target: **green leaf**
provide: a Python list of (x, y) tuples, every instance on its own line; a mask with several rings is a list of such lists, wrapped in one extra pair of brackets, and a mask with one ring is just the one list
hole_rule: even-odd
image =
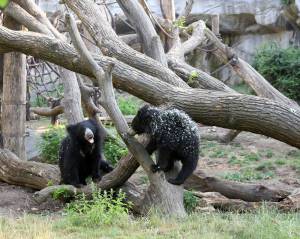
[(9, 2), (9, 0), (0, 0), (0, 8), (4, 9), (8, 4)]

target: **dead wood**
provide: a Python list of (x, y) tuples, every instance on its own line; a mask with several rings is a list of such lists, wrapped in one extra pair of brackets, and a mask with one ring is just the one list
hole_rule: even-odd
[(222, 180), (218, 178), (207, 175), (204, 171), (198, 170), (185, 182), (185, 188), (203, 192), (218, 192), (230, 199), (240, 199), (247, 202), (272, 201), (277, 202), (282, 200), (288, 196), (291, 192), (287, 190), (276, 188), (272, 188), (268, 186), (260, 184), (243, 183), (230, 181), (226, 180)]
[(182, 216), (186, 215), (183, 203), (183, 191), (176, 189), (180, 186), (171, 185), (168, 183), (163, 173), (152, 173), (151, 167), (154, 163), (143, 146), (132, 136), (129, 133), (129, 128), (116, 102), (113, 89), (111, 72), (112, 72), (113, 65), (108, 66), (105, 70), (98, 65), (89, 52), (81, 38), (74, 20), (71, 15), (67, 15), (66, 20), (70, 27), (69, 31), (73, 42), (80, 54), (85, 60), (96, 78), (103, 94), (102, 105), (114, 122), (117, 130), (130, 151), (135, 157), (135, 158), (143, 168), (149, 177), (150, 182), (150, 186), (146, 194), (144, 199), (141, 203), (141, 209), (143, 213), (146, 213), (154, 206), (160, 209), (160, 210), (168, 215), (174, 215), (182, 217)]
[(64, 107), (60, 105), (53, 108), (43, 107), (31, 107), (30, 110), (31, 111), (36, 114), (40, 115), (41, 116), (48, 116), (46, 117), (56, 116), (63, 113), (64, 111)]

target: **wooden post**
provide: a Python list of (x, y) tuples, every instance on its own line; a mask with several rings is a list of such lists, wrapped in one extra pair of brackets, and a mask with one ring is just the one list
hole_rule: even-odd
[[(26, 159), (25, 144), (24, 140), (25, 132), (26, 106), (26, 56), (23, 54), (13, 52), (4, 54), (3, 86), (3, 97), (2, 120), (2, 130), (4, 143), (4, 147), (9, 149), (22, 159)], [(8, 16), (4, 16), (3, 25), (10, 29), (17, 30), (21, 30), (22, 26)]]
[(175, 15), (175, 7), (174, 0), (161, 0), (160, 3), (162, 11), (163, 17), (166, 19), (170, 20), (171, 22), (176, 20)]
[(212, 24), (212, 31), (215, 35), (219, 37), (220, 36), (219, 19), (219, 15), (212, 15), (212, 20), (211, 18)]

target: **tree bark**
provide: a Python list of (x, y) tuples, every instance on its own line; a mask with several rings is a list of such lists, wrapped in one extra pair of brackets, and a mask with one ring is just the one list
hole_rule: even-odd
[[(4, 56), (3, 89), (3, 99), (2, 122), (2, 128), (4, 147), (10, 149), (17, 155), (23, 159), (26, 159), (25, 144), (24, 138), (25, 136), (26, 107), (26, 55), (19, 53), (6, 53)], [(20, 25), (11, 18), (5, 15), (3, 23), (6, 27), (16, 30), (21, 30), (22, 26)]]
[(64, 113), (64, 107), (60, 105), (53, 108), (39, 107), (31, 107), (30, 110), (31, 111), (36, 114), (40, 115), (41, 116), (45, 116), (49, 117), (56, 116), (60, 114)]
[(36, 189), (41, 189), (53, 184), (55, 185), (59, 183), (60, 179), (60, 174), (57, 166), (52, 165), (48, 164), (35, 162), (31, 161), (21, 160), (14, 154), (7, 149), (0, 149), (0, 176), (1, 180), (10, 184), (24, 186)]
[[(187, 112), (195, 120), (207, 125), (213, 125), (221, 127), (246, 131), (265, 135), (287, 143), (293, 146), (300, 148), (300, 111), (296, 110), (282, 103), (254, 96), (235, 94), (197, 89), (186, 89), (175, 87), (158, 79), (110, 57), (98, 56), (94, 58), (100, 66), (105, 67), (113, 62), (115, 66), (113, 70), (114, 82), (115, 87), (119, 88), (148, 102), (157, 105), (165, 103), (169, 103)], [(62, 66), (69, 69), (88, 76), (94, 76), (85, 63), (76, 52), (74, 48), (64, 42), (43, 35), (26, 32), (18, 32), (9, 30), (0, 26), (0, 45), (2, 50), (8, 51), (15, 50), (35, 56)]]
[(164, 51), (163, 46), (149, 18), (143, 8), (137, 0), (128, 1), (124, 0), (118, 0), (118, 3), (129, 20), (134, 27), (140, 38), (143, 45), (143, 48), (146, 55), (156, 60), (166, 67), (167, 67), (167, 60)]
[(82, 0), (65, 0), (64, 2), (73, 10), (80, 19), (96, 42), (97, 46), (101, 49), (103, 54), (106, 55), (112, 56), (132, 66), (158, 78), (162, 80), (181, 87), (188, 87), (186, 83), (181, 80), (176, 74), (166, 67), (154, 60), (134, 50), (120, 40), (116, 34), (107, 22), (96, 9), (97, 9), (96, 5), (93, 1), (89, 0), (84, 1)]
[(186, 215), (186, 214), (183, 204), (183, 190), (177, 190), (178, 186), (170, 185), (167, 181), (162, 172), (154, 174), (151, 170), (153, 162), (144, 147), (132, 136), (128, 134), (129, 128), (124, 117), (121, 112), (116, 102), (113, 89), (111, 72), (113, 65), (109, 65), (105, 70), (100, 67), (93, 58), (82, 40), (78, 31), (75, 21), (71, 15), (66, 15), (66, 21), (70, 27), (69, 32), (74, 45), (76, 46), (81, 56), (85, 59), (98, 82), (103, 94), (102, 105), (114, 122), (117, 130), (130, 151), (136, 158), (136, 159), (148, 175), (150, 182), (150, 186), (142, 203), (141, 204), (141, 208), (145, 214), (147, 212), (154, 206), (167, 215), (179, 216), (181, 217)]
[(64, 97), (62, 101), (62, 103), (64, 107), (64, 113), (69, 124), (72, 124), (77, 123), (83, 120), (84, 118), (81, 105), (81, 95), (77, 80), (75, 73), (63, 68), (60, 68), (60, 75), (63, 81), (64, 91)]
[(208, 175), (202, 170), (197, 170), (185, 183), (185, 188), (198, 191), (205, 192), (218, 192), (230, 199), (240, 199), (244, 201), (250, 202), (269, 201), (280, 201), (288, 196), (291, 192), (288, 190), (277, 188), (273, 188), (266, 186), (262, 184), (246, 183), (235, 182), (226, 180), (219, 179)]

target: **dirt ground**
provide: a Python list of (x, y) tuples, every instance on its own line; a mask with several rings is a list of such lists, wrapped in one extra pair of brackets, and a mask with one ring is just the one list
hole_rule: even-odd
[[(274, 184), (291, 189), (300, 187), (300, 150), (278, 141), (267, 137), (246, 132), (242, 132), (235, 140), (228, 145), (224, 145), (213, 141), (202, 140), (201, 147), (201, 158), (197, 167), (204, 169), (209, 173), (226, 179), (247, 182), (259, 181), (269, 184)], [(25, 212), (38, 213), (46, 213), (56, 211), (62, 209), (62, 204), (51, 200), (38, 206), (33, 199), (34, 190), (0, 182), (0, 216), (17, 216)], [(46, 129), (40, 121), (27, 126), (29, 133), (27, 141), (28, 152), (36, 152), (36, 143), (41, 132)], [(201, 127), (202, 134), (213, 133), (222, 134), (223, 129), (208, 127)]]

